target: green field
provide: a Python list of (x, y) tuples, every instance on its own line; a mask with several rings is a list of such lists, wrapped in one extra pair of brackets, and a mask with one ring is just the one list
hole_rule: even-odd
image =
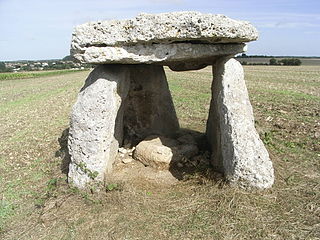
[(61, 75), (63, 74), (77, 72), (83, 70), (65, 69), (67, 70), (63, 70), (45, 71), (39, 71), (21, 72), (14, 72), (4, 73), (0, 73), (0, 81), (6, 80), (21, 79), (29, 78), (44, 77), (48, 76)]
[[(315, 66), (286, 67), (282, 66), (244, 66), (248, 88), (254, 111), (257, 128), (269, 152), (275, 168), (276, 182), (272, 189), (262, 192), (248, 192), (228, 186), (222, 182), (208, 179), (206, 174), (194, 174), (174, 185), (150, 182), (146, 179), (138, 178), (132, 181), (117, 182), (119, 187), (105, 193), (94, 194), (82, 193), (68, 187), (65, 174), (61, 170), (66, 138), (63, 133), (68, 127), (70, 110), (83, 83), (89, 72), (85, 71), (41, 77), (0, 81), (0, 239), (174, 239), (304, 239), (315, 240), (320, 238), (320, 68)], [(207, 68), (200, 71), (180, 72), (172, 72), (166, 69), (168, 79), (181, 127), (204, 132), (210, 98), (211, 69)]]

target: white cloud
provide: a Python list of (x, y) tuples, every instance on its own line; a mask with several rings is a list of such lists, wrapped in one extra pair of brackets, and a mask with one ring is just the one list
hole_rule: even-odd
[(269, 28), (284, 29), (307, 28), (320, 28), (320, 14), (297, 13), (291, 13), (281, 12), (275, 13), (261, 12), (263, 13), (249, 14), (250, 21), (252, 21), (257, 27), (262, 28)]
[(309, 28), (320, 27), (320, 23), (318, 24), (306, 22), (268, 22), (270, 23), (266, 23), (258, 24), (259, 27), (264, 28), (284, 28), (288, 29), (299, 28)]

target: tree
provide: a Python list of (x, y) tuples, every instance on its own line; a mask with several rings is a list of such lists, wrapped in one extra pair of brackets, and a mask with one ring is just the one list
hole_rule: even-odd
[(70, 55), (65, 56), (62, 60), (65, 61), (74, 61), (74, 58)]
[(293, 59), (293, 61), (294, 65), (299, 66), (302, 64), (301, 60), (296, 58), (297, 59)]
[(0, 62), (0, 72), (4, 72), (8, 69), (6, 69), (6, 64), (4, 62)]
[(297, 66), (301, 65), (301, 60), (296, 58), (286, 58), (288, 59), (283, 59), (279, 61), (281, 63), (286, 66)]
[(271, 58), (269, 61), (269, 65), (279, 65), (279, 64), (275, 58)]

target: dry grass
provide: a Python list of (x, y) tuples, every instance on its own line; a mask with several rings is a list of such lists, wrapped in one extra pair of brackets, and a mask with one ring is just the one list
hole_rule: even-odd
[[(79, 89), (88, 72), (81, 72), (58, 76), (0, 82), (0, 239), (7, 239), (258, 239), (320, 239), (320, 142), (317, 134), (320, 130), (319, 110), (320, 106), (320, 70), (316, 67), (283, 67), (249, 66), (245, 68), (250, 95), (254, 108), (257, 127), (266, 144), (276, 169), (276, 182), (273, 188), (264, 192), (247, 192), (230, 187), (221, 182), (216, 182), (196, 174), (175, 185), (167, 185), (152, 183), (143, 178), (137, 178), (130, 182), (119, 182), (116, 190), (93, 195), (81, 193), (67, 187), (65, 175), (61, 173), (61, 158), (59, 140), (62, 133), (68, 126), (68, 116)], [(210, 95), (211, 72), (208, 68), (197, 72), (167, 73), (177, 111), (182, 127), (204, 131)]]

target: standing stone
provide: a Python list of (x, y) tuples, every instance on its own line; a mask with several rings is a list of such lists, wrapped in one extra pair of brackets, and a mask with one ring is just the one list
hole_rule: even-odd
[(130, 68), (130, 89), (126, 101), (124, 112), (125, 112), (124, 119), (125, 138), (135, 145), (150, 135), (157, 135), (170, 136), (180, 129), (167, 81), (163, 67), (156, 65), (135, 65)]
[(119, 147), (122, 141), (123, 131), (123, 99), (128, 95), (130, 80), (130, 67), (126, 65), (100, 65), (94, 69), (87, 79), (85, 84), (79, 94), (77, 101), (72, 110), (68, 145), (71, 158), (69, 169), (68, 179), (71, 184), (79, 188), (83, 188), (91, 186), (96, 182), (103, 182), (106, 174), (111, 168)]
[(212, 97), (208, 121), (206, 134), (212, 150), (212, 162), (215, 167), (223, 172), (227, 180), (242, 187), (249, 188), (253, 187), (262, 189), (271, 187), (274, 181), (274, 175), (272, 163), (269, 158), (268, 153), (255, 129), (252, 107), (250, 103), (247, 90), (244, 79), (243, 69), (240, 63), (232, 58), (221, 58), (215, 62), (213, 70), (214, 79), (212, 86)]
[(69, 168), (69, 182), (80, 188), (87, 188), (97, 182), (103, 183), (105, 178), (105, 174), (110, 172), (113, 163), (119, 147), (122, 145), (124, 136), (132, 145), (135, 145), (147, 136), (154, 134), (169, 136), (173, 134), (179, 129), (179, 125), (164, 71), (162, 66), (148, 65), (100, 65), (91, 73), (86, 81), (85, 85), (81, 90), (72, 111), (69, 138), (69, 150), (71, 157), (71, 162)]

